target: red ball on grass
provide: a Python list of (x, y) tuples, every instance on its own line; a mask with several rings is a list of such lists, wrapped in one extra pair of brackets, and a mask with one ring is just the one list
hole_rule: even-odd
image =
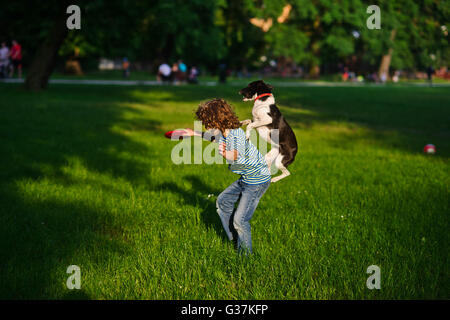
[(436, 151), (436, 147), (432, 144), (427, 144), (424, 148), (424, 153), (429, 154), (434, 154)]

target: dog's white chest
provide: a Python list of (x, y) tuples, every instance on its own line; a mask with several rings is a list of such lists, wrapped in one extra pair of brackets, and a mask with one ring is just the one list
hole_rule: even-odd
[(252, 110), (252, 114), (254, 121), (260, 121), (264, 119), (264, 118), (268, 116), (268, 113), (270, 113), (270, 109), (269, 106), (263, 105), (259, 105), (261, 106), (254, 106)]

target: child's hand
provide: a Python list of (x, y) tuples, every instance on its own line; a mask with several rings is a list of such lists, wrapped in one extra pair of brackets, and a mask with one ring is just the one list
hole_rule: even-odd
[(226, 145), (225, 143), (221, 143), (218, 148), (220, 154), (225, 158), (230, 161), (235, 161), (237, 158), (237, 150), (231, 150), (227, 151), (226, 149)]
[(197, 133), (193, 130), (189, 128), (187, 128), (183, 130), (187, 133), (187, 135), (191, 136), (195, 136), (196, 134)]

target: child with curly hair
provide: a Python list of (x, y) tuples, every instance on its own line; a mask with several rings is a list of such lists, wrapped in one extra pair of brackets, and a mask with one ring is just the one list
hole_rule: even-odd
[[(196, 114), (197, 119), (201, 121), (212, 139), (219, 144), (219, 152), (227, 161), (230, 171), (240, 175), (241, 177), (224, 190), (217, 198), (216, 206), (225, 232), (230, 240), (236, 240), (239, 253), (252, 254), (251, 230), (250, 221), (261, 198), (268, 188), (271, 182), (270, 171), (263, 156), (253, 144), (247, 139), (244, 131), (240, 128), (241, 124), (230, 105), (223, 99), (214, 99), (199, 105)], [(206, 132), (197, 132), (190, 129), (185, 129), (189, 136), (201, 136), (206, 139)], [(234, 210), (235, 204), (239, 201), (236, 210)]]

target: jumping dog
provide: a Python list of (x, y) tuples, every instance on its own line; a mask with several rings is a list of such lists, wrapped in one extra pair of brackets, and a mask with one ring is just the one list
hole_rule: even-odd
[[(254, 101), (252, 112), (253, 120), (247, 120), (241, 121), (242, 125), (247, 125), (246, 134), (248, 140), (250, 136), (251, 129), (256, 129), (261, 138), (272, 145), (271, 150), (264, 156), (269, 169), (274, 161), (277, 169), (281, 170), (282, 174), (271, 179), (271, 182), (276, 182), (291, 174), (286, 168), (294, 161), (298, 148), (297, 141), (294, 133), (276, 105), (272, 91), (273, 87), (261, 80), (252, 82), (246, 87), (240, 90), (239, 94), (243, 96), (243, 101)], [(273, 140), (275, 132), (274, 130), (278, 130), (278, 142)]]

